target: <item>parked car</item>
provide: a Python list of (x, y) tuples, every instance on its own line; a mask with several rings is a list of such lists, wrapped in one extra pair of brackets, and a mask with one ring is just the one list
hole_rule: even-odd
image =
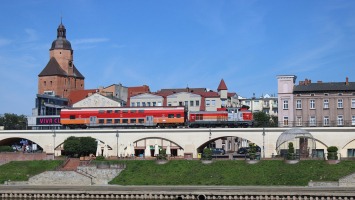
[[(237, 154), (247, 154), (249, 152), (250, 148), (251, 147), (242, 147), (238, 149)], [(257, 154), (259, 152), (261, 152), (261, 148), (258, 146), (256, 146), (256, 150)]]
[(215, 155), (224, 155), (225, 154), (225, 150), (221, 148), (213, 148), (212, 150), (212, 154)]

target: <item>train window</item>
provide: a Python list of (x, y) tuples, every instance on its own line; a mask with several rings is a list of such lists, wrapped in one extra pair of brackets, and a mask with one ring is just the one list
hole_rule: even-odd
[(117, 124), (121, 123), (120, 122), (120, 119), (114, 119), (114, 123)]
[(108, 124), (112, 124), (112, 119), (107, 119), (106, 122)]
[(97, 112), (101, 113), (105, 113), (105, 111), (104, 110), (100, 110)]
[(136, 119), (132, 119), (131, 118), (130, 123), (136, 123), (138, 121)]
[(136, 110), (132, 110), (129, 112), (133, 113), (136, 113)]
[(112, 113), (112, 110), (107, 110), (107, 113)]
[(120, 113), (120, 110), (116, 110), (113, 112), (117, 113)]
[(196, 116), (196, 120), (203, 120), (203, 115), (201, 114), (197, 114)]
[(181, 114), (177, 114), (176, 118), (177, 116), (177, 118), (181, 118)]
[(128, 113), (128, 110), (123, 110), (123, 113)]
[(100, 119), (98, 120), (99, 124), (104, 124), (104, 119)]
[(144, 123), (144, 119), (138, 119), (138, 123), (143, 124)]
[(122, 123), (128, 123), (128, 119), (122, 119)]
[(70, 119), (75, 119), (75, 115), (70, 115)]
[(174, 114), (168, 114), (168, 118), (174, 118)]
[(139, 113), (144, 113), (144, 110), (138, 110)]

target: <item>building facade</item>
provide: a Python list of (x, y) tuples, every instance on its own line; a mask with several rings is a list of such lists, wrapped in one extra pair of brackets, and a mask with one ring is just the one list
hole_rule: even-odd
[(279, 108), (279, 126), (300, 127), (318, 127), (355, 126), (355, 82), (349, 82), (347, 77), (344, 82), (326, 82), (318, 81), (314, 83), (310, 80), (306, 79), (303, 81), (299, 81), (299, 85), (295, 85), (296, 76), (278, 76), (278, 85), (279, 101), (281, 104)]
[(269, 115), (276, 116), (278, 115), (278, 97), (274, 96), (270, 96), (269, 93), (258, 98), (257, 97), (247, 98), (241, 98), (240, 101), (241, 104), (244, 105), (248, 106), (250, 110), (254, 113), (255, 112), (263, 112)]

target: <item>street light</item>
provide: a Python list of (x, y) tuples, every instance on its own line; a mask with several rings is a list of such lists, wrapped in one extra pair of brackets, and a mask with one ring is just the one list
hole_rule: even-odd
[(265, 158), (265, 129), (263, 126), (263, 134), (262, 132), (263, 140), (263, 158)]
[(53, 136), (52, 134), (53, 138), (53, 155), (55, 159), (55, 141), (56, 133), (54, 128), (53, 130)]
[(116, 152), (118, 158), (118, 143), (119, 133), (117, 129), (116, 131), (116, 143), (117, 141), (116, 146)]

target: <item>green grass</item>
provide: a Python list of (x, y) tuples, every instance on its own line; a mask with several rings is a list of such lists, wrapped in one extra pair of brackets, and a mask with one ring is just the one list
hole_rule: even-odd
[(40, 160), (36, 161), (13, 161), (9, 163), (0, 166), (0, 183), (3, 184), (4, 182), (9, 180), (14, 181), (27, 181), (29, 177), (36, 175), (47, 170), (53, 170), (63, 162), (62, 160)]
[(163, 165), (156, 164), (155, 161), (125, 161), (127, 168), (117, 177), (110, 182), (110, 184), (127, 185), (237, 185), (241, 186), (243, 185), (278, 186), (282, 185), (295, 186), (306, 186), (310, 180), (317, 181), (336, 181), (342, 177), (355, 172), (355, 161), (342, 161), (338, 164), (334, 165), (330, 165), (323, 161), (301, 161), (297, 164), (286, 164), (280, 160), (261, 161), (256, 164), (248, 164), (244, 161), (215, 161), (211, 164), (203, 164), (199, 161), (175, 160)]
[[(105, 161), (103, 162), (121, 163), (125, 163), (127, 168), (118, 176), (110, 182), (111, 184), (126, 185), (232, 185), (241, 186), (248, 185), (271, 186), (306, 186), (310, 180), (317, 181), (336, 181), (340, 178), (355, 172), (355, 161), (347, 161), (343, 160), (339, 164), (333, 165), (328, 164), (324, 161), (317, 161), (313, 160), (301, 161), (296, 164), (286, 164), (281, 160), (264, 160), (252, 165), (240, 160), (236, 161), (215, 161), (211, 164), (203, 164), (197, 160), (172, 160), (165, 164), (160, 165), (156, 164), (155, 160), (131, 160), (127, 161)], [(16, 181), (26, 181), (29, 177), (40, 173), (47, 170), (53, 170), (64, 161), (58, 160), (50, 161), (14, 161), (4, 165), (0, 166), (0, 184), (7, 180)]]

